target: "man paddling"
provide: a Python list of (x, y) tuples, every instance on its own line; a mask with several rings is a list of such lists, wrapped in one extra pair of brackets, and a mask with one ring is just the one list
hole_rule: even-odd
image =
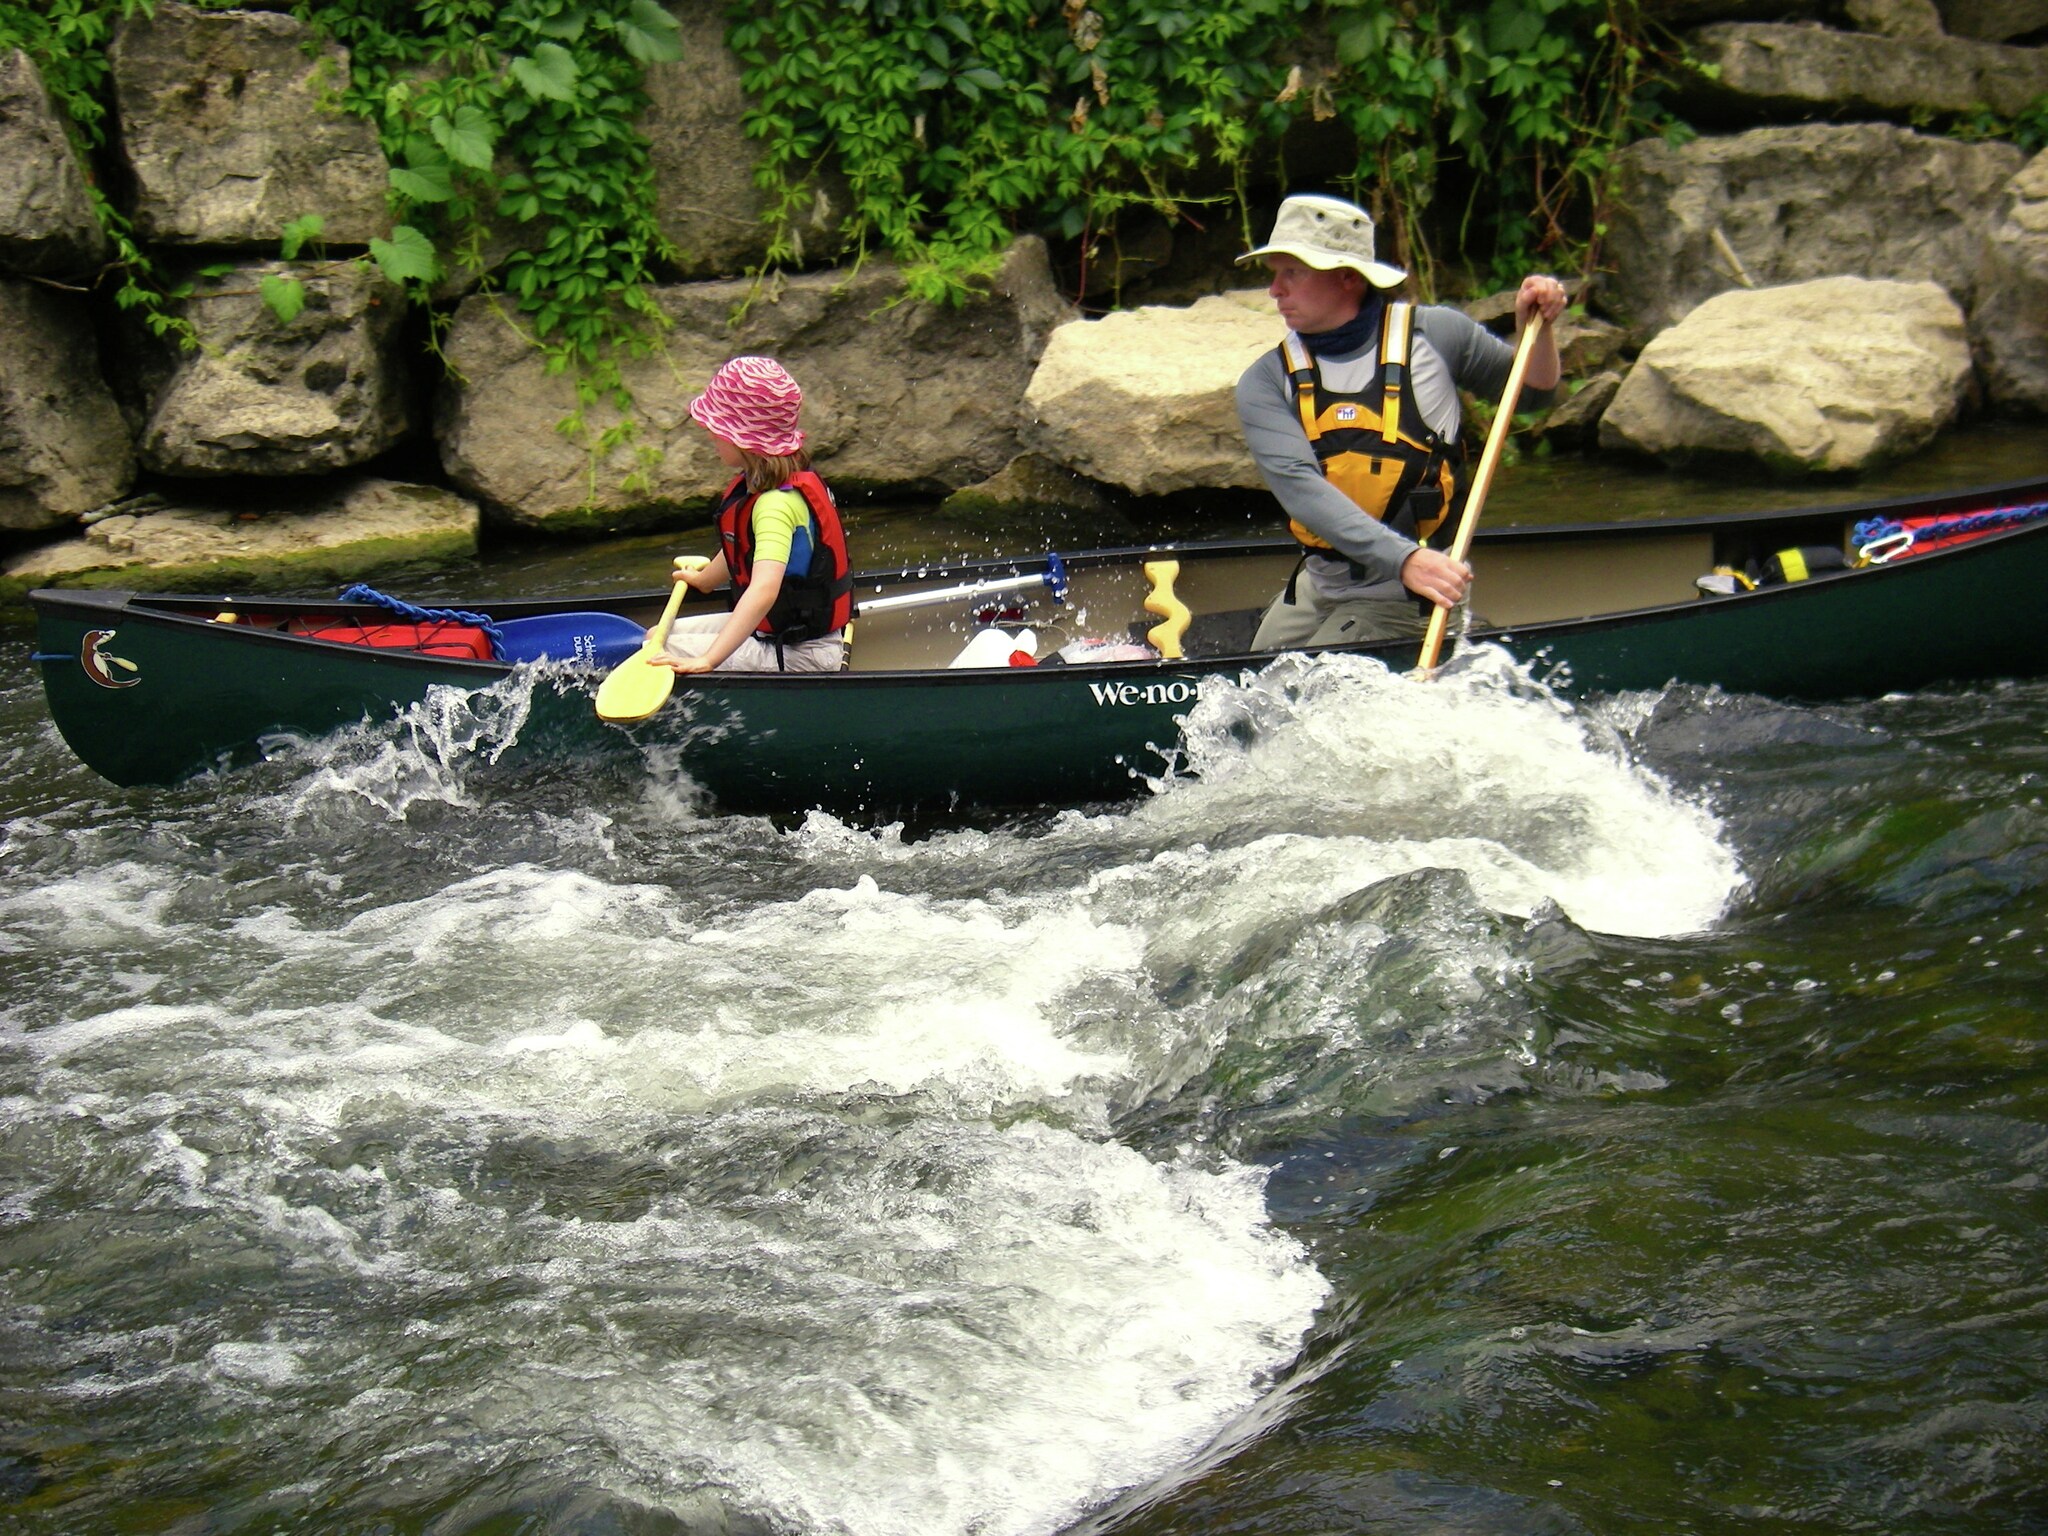
[[(1471, 568), (1428, 544), (1439, 528), (1449, 540), (1463, 484), (1458, 390), (1498, 399), (1516, 350), (1454, 308), (1397, 303), (1387, 294), (1406, 278), (1400, 269), (1374, 260), (1373, 220), (1354, 204), (1327, 196), (1297, 195), (1282, 202), (1270, 240), (1237, 260), (1263, 260), (1288, 336), (1242, 374), (1235, 395), (1250, 454), (1304, 549), (1303, 562), (1267, 610), (1254, 637), (1254, 649), (1420, 638), (1432, 605), (1450, 608), (1465, 599)], [(1554, 276), (1526, 276), (1515, 298), (1516, 330), (1557, 319), (1567, 302), (1563, 286)], [(1562, 374), (1554, 335), (1546, 324), (1526, 367), (1524, 405), (1546, 405)]]

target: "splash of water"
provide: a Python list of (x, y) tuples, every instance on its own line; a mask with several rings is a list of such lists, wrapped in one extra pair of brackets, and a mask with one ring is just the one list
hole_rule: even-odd
[(1741, 871), (1710, 809), (1681, 800), (1659, 777), (1627, 759), (1610, 732), (1537, 684), (1503, 652), (1482, 647), (1426, 682), (1355, 657), (1284, 658), (1251, 678), (1207, 681), (1184, 731), (1188, 764), (1199, 777), (1179, 783), (1139, 814), (1201, 835), (1205, 847), (1235, 846), (1238, 858), (1268, 864), (1276, 901), (1297, 903), (1310, 889), (1363, 884), (1420, 867), (1461, 868), (1495, 909), (1524, 916), (1551, 900), (1587, 928), (1640, 937), (1702, 930), (1717, 919), (1744, 888)]

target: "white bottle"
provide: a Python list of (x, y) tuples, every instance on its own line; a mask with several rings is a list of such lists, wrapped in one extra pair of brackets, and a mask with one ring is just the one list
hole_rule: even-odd
[(1019, 650), (1035, 653), (1035, 635), (1028, 628), (1015, 637), (997, 626), (989, 626), (978, 631), (963, 650), (949, 664), (950, 668), (1004, 667), (1009, 665), (1012, 653)]

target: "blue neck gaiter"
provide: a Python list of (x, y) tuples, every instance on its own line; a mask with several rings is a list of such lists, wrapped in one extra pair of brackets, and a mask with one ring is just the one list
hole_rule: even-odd
[(1374, 343), (1377, 338), (1383, 301), (1377, 293), (1367, 293), (1355, 318), (1340, 326), (1320, 333), (1302, 333), (1301, 339), (1312, 357), (1344, 357), (1355, 353)]

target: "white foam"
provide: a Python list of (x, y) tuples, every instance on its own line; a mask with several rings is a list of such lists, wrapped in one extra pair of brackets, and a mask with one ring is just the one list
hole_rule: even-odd
[(1666, 936), (1703, 929), (1719, 917), (1743, 887), (1743, 876), (1709, 808), (1683, 801), (1574, 709), (1543, 692), (1499, 652), (1480, 648), (1459, 668), (1425, 681), (1355, 657), (1286, 658), (1241, 681), (1208, 679), (1188, 723), (1189, 760), (1201, 775), (1141, 809), (1140, 818), (1198, 830), (1211, 845), (1280, 833), (1353, 845), (1333, 850), (1332, 865), (1356, 871), (1363, 856), (1390, 874), (1423, 866), (1462, 868), (1501, 910), (1524, 914), (1550, 899), (1585, 927), (1621, 935)]
[(293, 1349), (278, 1344), (247, 1341), (232, 1341), (215, 1344), (207, 1353), (209, 1367), (221, 1377), (235, 1383), (270, 1389), (286, 1386), (297, 1380), (302, 1373), (297, 1354)]
[[(694, 801), (672, 777), (633, 801), (521, 822), (520, 859), (453, 881), (408, 858), (406, 813), (428, 801), (462, 837), (505, 809), (470, 804), (466, 767), (493, 749), (432, 714), (362, 738), (264, 806), (291, 867), (317, 869), (333, 835), (391, 837), (391, 896), (372, 889), (375, 846), (330, 883), (217, 919), (179, 886), (210, 867), (177, 849), (0, 890), (0, 917), (55, 1023), (12, 1031), (0, 1128), (35, 1119), (90, 1149), (115, 1201), (199, 1217), (325, 1286), (367, 1337), (332, 1360), (283, 1320), (277, 1339), (206, 1340), (189, 1367), (224, 1392), (288, 1394), (304, 1378), (407, 1421), (382, 1449), (443, 1444), (436, 1422), (681, 1509), (707, 1485), (790, 1527), (868, 1535), (1051, 1532), (1118, 1491), (1163, 1476), (1250, 1414), (1294, 1358), (1326, 1289), (1302, 1248), (1267, 1222), (1261, 1175), (1221, 1160), (1162, 1165), (1116, 1143), (1120, 1114), (1199, 1074), (1237, 1029), (1319, 1028), (1338, 1051), (1427, 988), (1443, 1006), (1403, 1023), (1473, 1035), (1445, 1060), (1506, 1059), (1523, 1041), (1483, 1030), (1486, 970), (1507, 964), (1485, 916), (1562, 909), (1604, 931), (1675, 934), (1711, 923), (1741, 884), (1709, 811), (1676, 797), (1579, 716), (1505, 668), (1476, 665), (1425, 684), (1334, 660), (1205, 684), (1189, 750), (1204, 775), (1128, 810), (910, 840), (814, 815), (792, 834), (744, 822), (745, 837), (694, 837)], [(1394, 940), (1347, 897), (1430, 868), (1464, 874), (1428, 889), (1485, 910), (1425, 935), (1397, 999), (1372, 995)], [(392, 1361), (460, 1351), (465, 1370), (386, 1397)], [(675, 846), (621, 865), (648, 821)], [(1239, 966), (1271, 934), (1278, 957), (1248, 981)]]
[(474, 804), (467, 779), (473, 765), (495, 763), (518, 739), (529, 718), (536, 688), (576, 687), (571, 675), (559, 667), (521, 666), (488, 687), (474, 691), (450, 686), (431, 686), (425, 698), (390, 719), (358, 723), (316, 739), (280, 737), (264, 742), (265, 756), (304, 769), (305, 777), (272, 804), (287, 818), (317, 814), (336, 799), (370, 804), (401, 820), (419, 803), (466, 807)]
[[(585, 1346), (565, 1342), (519, 1379), (489, 1383), (479, 1395), (498, 1410), (529, 1403), (519, 1428), (538, 1439), (560, 1418), (595, 1426), (653, 1495), (683, 1491), (708, 1475), (797, 1527), (878, 1536), (1050, 1532), (1118, 1489), (1166, 1471), (1256, 1402), (1265, 1382), (1291, 1359), (1327, 1287), (1294, 1244), (1265, 1222), (1260, 1176), (1157, 1166), (1128, 1150), (1027, 1123), (1003, 1132), (931, 1125), (869, 1150), (874, 1161), (823, 1165), (764, 1226), (743, 1215), (673, 1207), (624, 1225), (577, 1224), (551, 1235), (550, 1281), (562, 1306), (617, 1273), (659, 1275), (669, 1264), (700, 1279), (671, 1327), (648, 1329), (648, 1345), (609, 1329)], [(637, 1312), (661, 1301), (619, 1298)]]

